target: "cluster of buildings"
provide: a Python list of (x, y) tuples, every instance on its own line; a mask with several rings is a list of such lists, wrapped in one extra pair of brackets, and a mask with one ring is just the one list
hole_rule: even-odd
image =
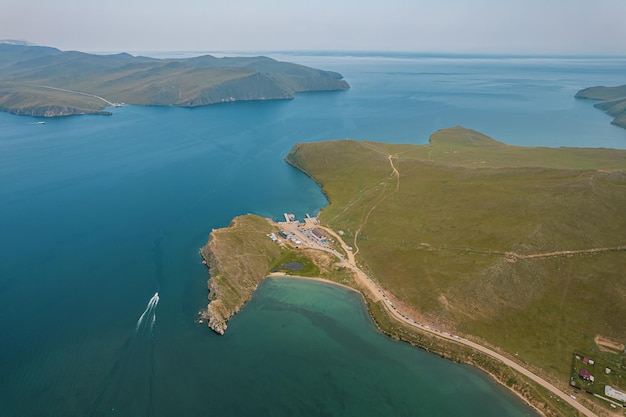
[(273, 232), (267, 235), (271, 240), (278, 244), (280, 244), (282, 243), (281, 239), (279, 239)]
[[(589, 370), (585, 369), (581, 369), (579, 372), (579, 376), (584, 380), (592, 383), (595, 381), (595, 377), (591, 374)], [(584, 356), (582, 360), (584, 364), (589, 365), (594, 365), (595, 361), (594, 360)], [(580, 360), (580, 356), (576, 355), (576, 359)]]
[(281, 230), (279, 233), (279, 235), (285, 239), (289, 240), (296, 244), (296, 245), (300, 245), (302, 242), (298, 239), (296, 238), (295, 234), (290, 232), (286, 232)]
[[(626, 407), (626, 393), (620, 391), (609, 385), (601, 384), (604, 378), (600, 378), (599, 384), (604, 386), (604, 397), (595, 389), (588, 390), (583, 387), (584, 391), (591, 393), (598, 397), (610, 402), (612, 407), (619, 406)], [(593, 384), (596, 382), (596, 378), (592, 373), (595, 369), (595, 361), (592, 359), (579, 354), (575, 354), (576, 361), (582, 361), (582, 364), (580, 364), (580, 369), (577, 369), (579, 366), (575, 365), (575, 373), (579, 378), (588, 383)], [(608, 377), (613, 371), (608, 367), (604, 367), (604, 372)], [(573, 375), (570, 384), (574, 387), (579, 387), (575, 380)]]

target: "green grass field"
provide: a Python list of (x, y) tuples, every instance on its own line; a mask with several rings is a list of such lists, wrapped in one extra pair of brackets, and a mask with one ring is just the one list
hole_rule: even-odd
[[(300, 251), (284, 249), (279, 258), (275, 259), (271, 264), (269, 268), (271, 272), (283, 272), (287, 274), (309, 277), (320, 277), (320, 269), (314, 264), (312, 260)], [(302, 265), (299, 269), (291, 269), (286, 266), (293, 263)]]
[[(626, 275), (626, 251), (618, 247), (626, 246), (626, 151), (606, 149), (528, 148), (505, 145), (474, 131), (452, 127), (434, 134), (430, 144), (422, 146), (346, 141), (298, 144), (286, 159), (313, 177), (323, 188), (331, 203), (319, 216), (325, 225), (346, 231), (345, 241), (354, 246), (359, 263), (377, 281), (435, 325), (481, 339), (485, 343), (499, 347), (534, 368), (540, 368), (552, 378), (568, 382), (572, 352), (598, 349), (593, 340), (598, 334), (626, 343)], [(566, 251), (585, 251), (593, 249), (598, 252), (560, 253)], [(554, 252), (551, 256), (525, 257)]]

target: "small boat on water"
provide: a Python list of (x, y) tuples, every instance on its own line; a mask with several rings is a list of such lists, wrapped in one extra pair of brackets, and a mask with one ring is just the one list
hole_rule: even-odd
[(45, 122), (43, 121), (39, 121), (34, 124), (41, 125), (45, 124)]

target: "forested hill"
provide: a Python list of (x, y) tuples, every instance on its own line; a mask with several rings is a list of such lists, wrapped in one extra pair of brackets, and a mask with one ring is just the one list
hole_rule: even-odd
[(290, 99), (298, 92), (333, 90), (345, 90), (350, 87), (341, 74), (275, 60), (267, 57), (234, 57), (218, 58), (209, 55), (183, 59), (160, 59), (136, 56), (125, 53), (110, 55), (97, 55), (48, 47), (7, 44), (0, 44), (0, 110), (18, 114), (53, 117), (77, 114), (102, 114), (107, 106), (122, 104), (193, 107), (229, 101), (254, 100)]

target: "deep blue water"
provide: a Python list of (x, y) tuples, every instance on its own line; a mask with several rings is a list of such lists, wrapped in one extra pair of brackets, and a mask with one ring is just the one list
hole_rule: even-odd
[[(46, 120), (46, 125), (34, 125), (36, 119), (0, 114), (0, 416), (93, 416), (307, 415), (375, 415), (474, 416), (533, 415), (525, 406), (475, 370), (448, 362), (380, 336), (371, 324), (358, 297), (337, 288), (286, 280), (265, 282), (249, 305), (233, 320), (225, 337), (219, 337), (194, 322), (198, 310), (205, 306), (207, 273), (198, 254), (212, 228), (225, 227), (234, 216), (250, 212), (279, 219), (283, 211), (314, 214), (327, 203), (319, 188), (308, 178), (281, 160), (296, 142), (349, 138), (424, 144), (435, 130), (456, 124), (476, 129), (502, 141), (517, 145), (626, 147), (626, 131), (609, 124), (610, 118), (587, 102), (572, 98), (577, 90), (588, 86), (624, 84), (626, 59), (483, 59), (362, 57), (289, 55), (278, 58), (342, 72), (353, 87), (350, 91), (302, 94), (292, 101), (234, 103), (194, 109), (125, 107), (113, 109), (113, 116), (84, 116)], [(138, 321), (156, 290), (160, 295), (160, 302)]]

